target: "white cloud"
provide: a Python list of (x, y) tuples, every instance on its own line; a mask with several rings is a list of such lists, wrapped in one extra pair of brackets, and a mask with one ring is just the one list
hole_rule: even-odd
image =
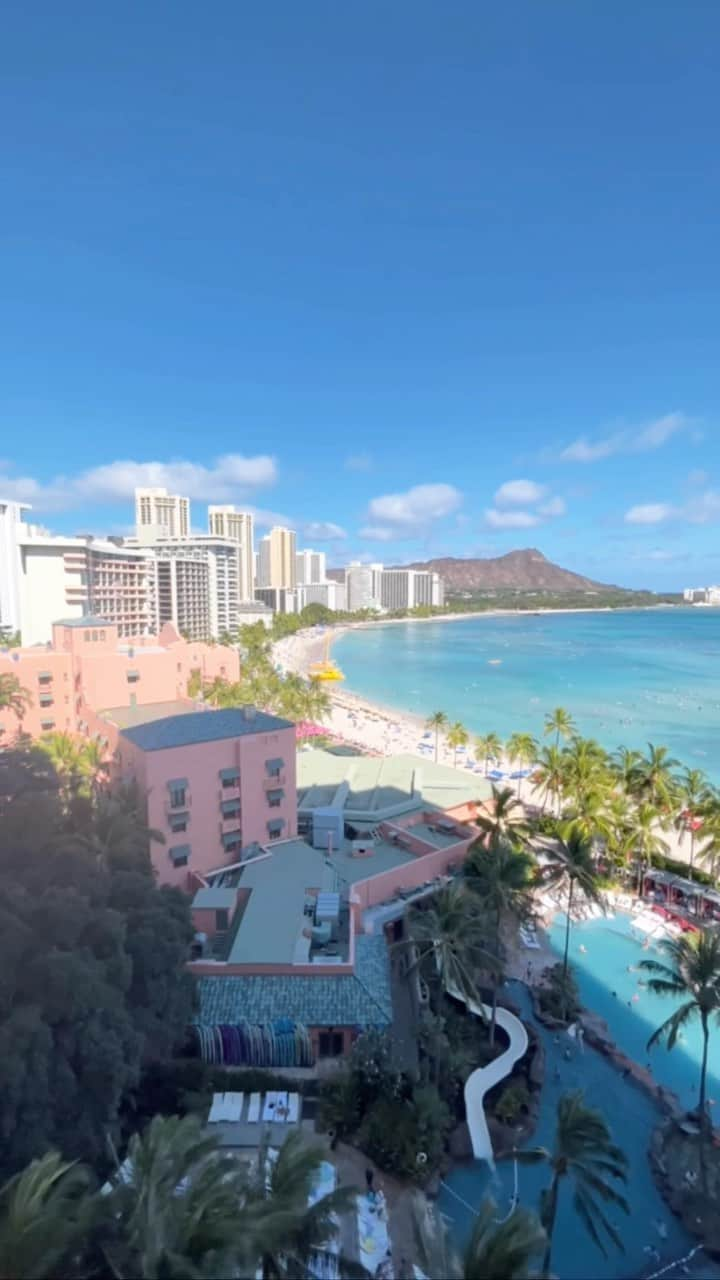
[(648, 503), (632, 506), (625, 514), (625, 522), (630, 524), (645, 525), (652, 525), (665, 522), (677, 514), (676, 510), (672, 505), (665, 503)]
[(540, 504), (537, 509), (539, 515), (551, 518), (562, 516), (566, 513), (567, 508), (565, 500), (559, 496), (555, 496)]
[(359, 453), (347, 456), (343, 464), (346, 471), (365, 472), (371, 470), (373, 463), (372, 456), (368, 453)]
[(495, 492), (493, 506), (485, 511), (484, 520), (486, 527), (501, 530), (534, 528), (548, 520), (564, 515), (566, 511), (566, 503), (562, 497), (549, 494), (548, 487), (527, 479), (519, 479), (503, 483)]
[(85, 505), (131, 501), (136, 487), (165, 487), (171, 492), (207, 501), (229, 501), (240, 499), (260, 488), (272, 485), (278, 477), (275, 459), (268, 455), (245, 456), (238, 454), (227, 454), (217, 458), (208, 466), (183, 460), (141, 462), (134, 460), (119, 460), (89, 469), (74, 476), (58, 476), (45, 483), (38, 482), (35, 478), (0, 474), (0, 490), (5, 496), (32, 503), (43, 511), (59, 511)]
[(695, 499), (690, 500), (685, 509), (686, 518), (689, 523), (700, 524), (714, 523), (720, 519), (720, 493), (712, 490), (707, 490)]
[(318, 521), (314, 521), (305, 524), (303, 527), (303, 535), (307, 538), (316, 542), (340, 540), (347, 538), (347, 531), (340, 526), (332, 522)]
[(462, 493), (452, 485), (444, 483), (436, 483), (415, 486), (405, 492), (385, 495), (372, 499), (368, 509), (371, 518), (387, 524), (408, 527), (423, 525), (453, 513), (459, 508), (462, 502)]
[(416, 537), (426, 531), (433, 522), (453, 514), (458, 510), (463, 500), (462, 494), (455, 486), (444, 483), (417, 485), (404, 492), (382, 495), (371, 500), (368, 506), (367, 523), (360, 529), (360, 535), (370, 540), (387, 542), (392, 540)]
[(496, 507), (521, 506), (532, 505), (542, 500), (547, 495), (547, 488), (525, 478), (506, 482), (499, 487), (494, 496), (494, 503)]
[(559, 455), (561, 460), (570, 462), (591, 463), (618, 454), (629, 454), (646, 452), (657, 449), (666, 443), (671, 437), (689, 426), (689, 421), (686, 415), (676, 411), (641, 427), (619, 430), (606, 437), (592, 440), (582, 436), (563, 449)]
[(507, 510), (487, 509), (485, 513), (485, 522), (489, 527), (497, 529), (517, 529), (532, 528), (542, 523), (541, 517), (534, 513), (521, 510)]
[(403, 534), (399, 534), (397, 529), (386, 526), (374, 525), (367, 525), (360, 528), (359, 532), (360, 536), (368, 540), (375, 541), (388, 542)]

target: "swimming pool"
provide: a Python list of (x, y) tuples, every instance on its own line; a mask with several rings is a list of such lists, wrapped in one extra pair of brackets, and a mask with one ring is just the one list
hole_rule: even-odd
[[(621, 1277), (646, 1274), (656, 1269), (646, 1248), (657, 1248), (664, 1264), (690, 1250), (694, 1243), (664, 1204), (652, 1181), (647, 1155), (650, 1134), (660, 1117), (654, 1105), (634, 1084), (624, 1081), (615, 1067), (588, 1046), (582, 1051), (564, 1034), (558, 1047), (552, 1034), (534, 1020), (529, 995), (522, 985), (513, 983), (510, 992), (525, 1021), (532, 1022), (545, 1045), (546, 1065), (540, 1121), (529, 1146), (552, 1146), (557, 1099), (567, 1090), (582, 1088), (589, 1103), (602, 1111), (614, 1137), (629, 1159), (626, 1194), (633, 1216), (614, 1211), (609, 1215), (618, 1228), (627, 1252), (620, 1255), (610, 1243), (607, 1258), (594, 1246), (573, 1210), (571, 1186), (562, 1188), (554, 1241), (552, 1269), (563, 1280), (581, 1275), (589, 1280), (617, 1280)], [(645, 1045), (650, 1034), (669, 1013), (673, 1004), (637, 987), (643, 973), (627, 969), (658, 953), (654, 946), (643, 952), (641, 938), (635, 939), (627, 916), (586, 922), (573, 928), (570, 952), (585, 1006), (604, 1017), (618, 1046), (629, 1056), (644, 1064), (650, 1059)], [(460, 1201), (476, 1207), (487, 1192), (498, 1201), (500, 1214), (506, 1214), (513, 1188), (513, 1162), (500, 1164), (494, 1179), (485, 1165), (471, 1163), (454, 1168), (438, 1200), (458, 1246), (465, 1242), (472, 1223), (472, 1213)], [(661, 1046), (650, 1054), (655, 1079), (675, 1090), (689, 1107), (697, 1100), (699, 1033), (694, 1028), (686, 1033), (686, 1041), (669, 1053)], [(541, 1191), (548, 1183), (548, 1171), (541, 1167), (519, 1167), (519, 1196), (522, 1204), (537, 1208)], [(560, 915), (548, 934), (559, 954), (564, 943), (564, 918)], [(720, 1098), (720, 1079), (714, 1072), (709, 1081), (709, 1096)], [(661, 1239), (656, 1223), (664, 1223), (668, 1237)], [(564, 1047), (571, 1046), (572, 1059), (565, 1060)]]
[[(699, 1073), (702, 1050), (702, 1035), (699, 1022), (692, 1024), (682, 1032), (683, 1040), (669, 1053), (663, 1044), (647, 1051), (647, 1040), (656, 1028), (664, 1022), (680, 1001), (653, 995), (640, 985), (652, 976), (636, 968), (643, 959), (663, 959), (662, 949), (652, 941), (645, 951), (642, 946), (645, 936), (633, 929), (630, 916), (620, 914), (609, 918), (601, 918), (573, 926), (570, 944), (570, 957), (580, 989), (583, 1006), (605, 1018), (613, 1038), (621, 1050), (640, 1064), (650, 1066), (655, 1080), (676, 1092), (682, 1104), (689, 1109), (697, 1105)], [(710, 1046), (707, 1097), (720, 1105), (720, 1030), (714, 1029), (715, 1045)], [(565, 916), (557, 917), (548, 934), (554, 949), (562, 956), (565, 933)]]

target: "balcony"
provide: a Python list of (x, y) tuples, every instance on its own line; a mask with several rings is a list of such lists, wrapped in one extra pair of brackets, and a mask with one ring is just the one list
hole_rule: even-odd
[(265, 791), (275, 790), (283, 787), (286, 782), (286, 775), (284, 771), (276, 775), (264, 778), (263, 781), (263, 786)]
[(174, 803), (173, 797), (168, 796), (164, 803), (164, 812), (168, 817), (173, 814), (180, 814), (191, 808), (192, 802), (192, 797), (190, 792), (186, 789), (182, 803)]

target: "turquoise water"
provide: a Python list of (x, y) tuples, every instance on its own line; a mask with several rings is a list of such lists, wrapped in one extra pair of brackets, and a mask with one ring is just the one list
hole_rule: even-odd
[[(553, 1035), (535, 1022), (547, 1055), (540, 1121), (529, 1145), (552, 1146), (557, 1099), (566, 1090), (582, 1088), (588, 1101), (603, 1112), (615, 1140), (629, 1158), (629, 1175), (625, 1194), (632, 1208), (632, 1218), (611, 1210), (610, 1218), (619, 1227), (626, 1251), (621, 1255), (610, 1245), (606, 1259), (589, 1240), (573, 1210), (571, 1188), (563, 1188), (553, 1251), (553, 1271), (563, 1280), (580, 1275), (595, 1280), (646, 1274), (690, 1251), (693, 1243), (661, 1200), (650, 1175), (647, 1153), (650, 1134), (660, 1114), (641, 1091), (626, 1081), (604, 1057), (586, 1046), (582, 1051), (564, 1034), (556, 1046)], [(570, 948), (584, 1004), (606, 1019), (615, 1042), (629, 1056), (644, 1064), (650, 1061), (655, 1079), (675, 1090), (688, 1106), (696, 1105), (700, 1041), (699, 1029), (688, 1029), (685, 1042), (669, 1053), (664, 1048), (646, 1049), (647, 1038), (671, 1011), (673, 1003), (650, 995), (637, 985), (643, 973), (627, 969), (659, 954), (654, 944), (644, 951), (626, 916), (574, 925)], [(439, 1200), (459, 1245), (465, 1240), (473, 1218), (457, 1197), (474, 1206), (489, 1192), (498, 1200), (500, 1213), (506, 1213), (514, 1179), (512, 1164), (500, 1164), (494, 1181), (484, 1165), (471, 1163), (453, 1169)], [(548, 1177), (543, 1167), (519, 1168), (520, 1203), (536, 1207)], [(717, 1051), (712, 1056), (707, 1093), (720, 1101), (720, 1058)], [(525, 1019), (533, 1022), (529, 998), (524, 988), (514, 983), (511, 993)], [(564, 942), (564, 919), (560, 916), (550, 931), (551, 942), (560, 955)], [(654, 1264), (644, 1248), (653, 1245), (661, 1255), (662, 1264)], [(654, 1224), (663, 1221), (668, 1237), (662, 1240)], [(564, 1059), (565, 1046), (571, 1046), (572, 1060)]]
[(648, 741), (665, 744), (685, 765), (702, 768), (720, 782), (720, 610), (678, 609), (486, 617), (448, 622), (399, 624), (346, 633), (335, 644), (333, 654), (344, 670), (349, 688), (379, 702), (425, 716), (439, 708), (477, 733), (495, 731), (504, 738), (519, 730), (541, 736), (545, 713), (559, 704), (570, 709), (582, 734), (595, 737), (609, 749), (622, 745), (644, 749)]

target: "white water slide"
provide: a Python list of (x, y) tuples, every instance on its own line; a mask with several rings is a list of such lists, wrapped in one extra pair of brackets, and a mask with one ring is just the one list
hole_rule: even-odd
[[(485, 1160), (492, 1165), (495, 1160), (484, 1108), (484, 1099), (488, 1091), (511, 1073), (515, 1065), (527, 1051), (528, 1037), (524, 1024), (506, 1008), (498, 1007), (496, 1011), (496, 1023), (506, 1034), (509, 1041), (508, 1048), (485, 1067), (478, 1068), (469, 1075), (464, 1086), (466, 1117), (475, 1159)], [(489, 1023), (493, 1012), (490, 1006), (478, 1003), (463, 995), (453, 984), (447, 987), (449, 994), (464, 1003), (471, 1012)]]

